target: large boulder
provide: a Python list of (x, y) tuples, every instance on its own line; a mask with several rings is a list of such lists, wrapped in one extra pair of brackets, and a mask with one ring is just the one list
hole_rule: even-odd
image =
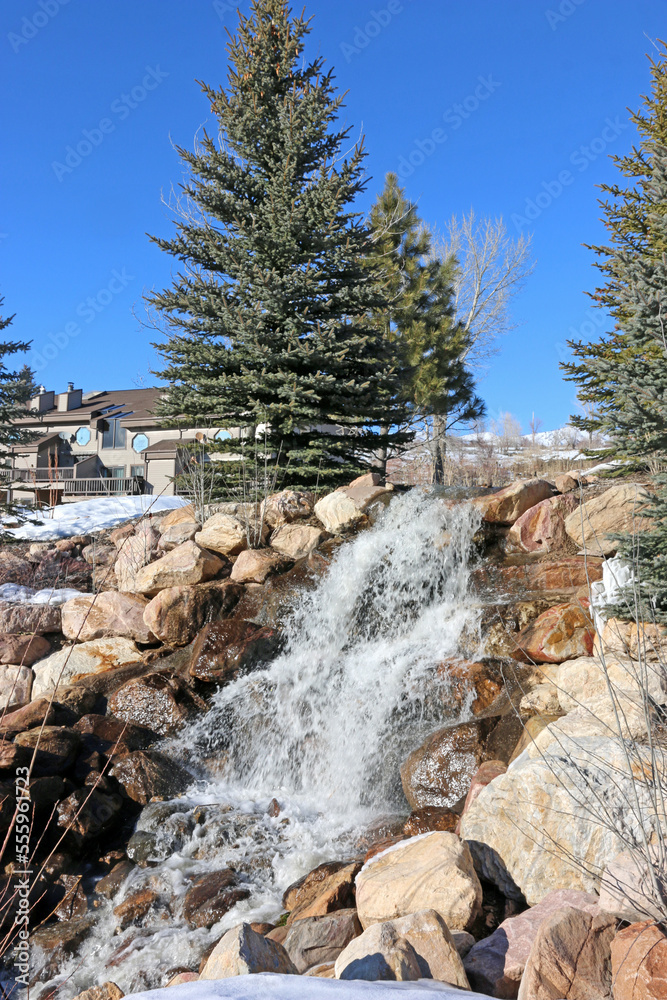
[(2, 664), (0, 668), (0, 711), (22, 707), (31, 701), (34, 679), (33, 670), (24, 665), (14, 665)]
[(191, 524), (197, 521), (194, 505), (191, 503), (173, 509), (166, 514), (160, 521), (158, 529), (161, 535), (165, 534), (170, 528), (183, 524)]
[(11, 664), (29, 667), (50, 652), (51, 646), (50, 642), (40, 635), (19, 635), (8, 633), (0, 635), (0, 664)]
[(138, 594), (127, 594), (114, 591), (106, 591), (95, 595), (83, 595), (66, 602), (62, 607), (62, 631), (67, 638), (81, 642), (102, 638), (119, 637), (126, 637), (142, 643), (151, 643), (155, 638), (144, 621), (143, 614), (148, 601)]
[(102, 834), (116, 826), (120, 819), (126, 802), (120, 794), (103, 792), (96, 788), (84, 787), (77, 790), (57, 805), (57, 825), (67, 832), (69, 838), (73, 840), (77, 845), (82, 846), (94, 840)]
[(120, 591), (131, 592), (137, 590), (135, 586), (135, 577), (139, 570), (150, 562), (155, 556), (160, 535), (147, 521), (143, 521), (137, 527), (134, 534), (119, 541), (118, 555), (114, 567), (114, 571)]
[(72, 679), (81, 675), (99, 672), (140, 661), (141, 655), (134, 641), (127, 638), (116, 637), (95, 640), (71, 646), (66, 646), (36, 663), (34, 669), (35, 678), (33, 688), (33, 697), (39, 697), (50, 693), (67, 685)]
[(555, 912), (543, 922), (538, 931), (525, 969), (518, 995), (519, 1000), (560, 1000), (564, 997), (606, 998), (611, 994), (611, 943), (616, 933), (617, 919), (610, 914), (601, 911), (594, 915), (572, 907), (566, 907)]
[(271, 659), (278, 649), (279, 637), (277, 630), (267, 627), (258, 627), (255, 623), (236, 618), (207, 624), (200, 632), (193, 647), (190, 669), (190, 675), (200, 680), (221, 684), (227, 683), (243, 672)]
[(203, 703), (198, 699), (181, 679), (172, 674), (154, 672), (129, 681), (112, 694), (108, 699), (108, 710), (119, 719), (149, 728), (160, 735), (167, 736), (173, 735), (190, 719), (202, 709)]
[(201, 529), (201, 525), (195, 522), (184, 522), (172, 525), (163, 531), (161, 529), (161, 536), (158, 545), (158, 553), (163, 554), (170, 551), (183, 544), (194, 539)]
[(381, 486), (351, 486), (340, 488), (332, 493), (325, 496), (316, 503), (314, 510), (318, 519), (331, 534), (338, 534), (355, 529), (367, 521), (367, 512), (371, 505), (378, 501), (387, 503), (392, 495), (392, 490)]
[[(636, 763), (632, 776), (628, 773), (627, 747), (589, 716), (573, 713), (549, 724), (513, 762), (509, 768), (483, 789), (461, 821), (461, 837), (467, 841), (482, 877), (496, 884), (507, 897), (518, 899), (522, 893), (532, 906), (554, 889), (569, 888), (598, 892), (603, 868), (625, 847), (624, 838), (636, 843), (640, 835), (637, 825), (640, 819), (649, 833), (656, 824), (649, 786), (641, 780), (642, 767), (646, 766), (642, 750), (635, 748)], [(637, 800), (638, 806), (629, 811), (626, 803)]]
[(302, 519), (310, 517), (313, 513), (315, 501), (315, 494), (308, 492), (287, 489), (271, 495), (263, 501), (261, 508), (261, 515), (265, 524), (272, 529), (276, 529)]
[(663, 1000), (667, 994), (667, 937), (661, 927), (649, 920), (632, 924), (619, 932), (611, 943), (611, 958), (613, 993), (614, 1000)]
[(575, 890), (558, 890), (548, 894), (540, 903), (526, 910), (517, 916), (505, 919), (493, 933), (474, 944), (465, 957), (463, 963), (472, 988), (490, 996), (510, 1000), (517, 997), (522, 977), (540, 927), (555, 913), (568, 906), (586, 914), (597, 914), (600, 910), (598, 896)]
[(243, 975), (268, 972), (297, 975), (297, 971), (284, 948), (279, 944), (252, 930), (249, 924), (244, 923), (227, 931), (210, 954), (200, 974), (200, 980), (214, 980)]
[(193, 541), (189, 541), (171, 550), (159, 559), (144, 566), (136, 572), (131, 590), (144, 594), (154, 595), (163, 589), (179, 586), (191, 586), (213, 579), (222, 569), (224, 564), (222, 560)]
[(143, 805), (156, 800), (170, 799), (184, 791), (192, 782), (192, 777), (186, 770), (164, 754), (153, 750), (138, 750), (122, 756), (113, 766), (110, 773), (120, 784), (130, 799)]
[(566, 518), (565, 524), (568, 535), (581, 548), (593, 555), (609, 556), (617, 550), (618, 542), (609, 536), (615, 533), (631, 533), (649, 530), (653, 522), (648, 518), (642, 516), (650, 497), (646, 489), (636, 484), (621, 484), (612, 487), (599, 496), (587, 501)]
[(239, 583), (249, 583), (262, 584), (269, 577), (289, 569), (292, 563), (290, 559), (279, 552), (268, 549), (252, 549), (248, 548), (238, 555), (232, 568), (231, 575), (232, 580)]
[(473, 924), (481, 909), (482, 892), (467, 845), (459, 840), (454, 833), (434, 832), (401, 842), (389, 850), (374, 857), (364, 865), (356, 880), (356, 899), (359, 918), (364, 928), (426, 909), (433, 909), (442, 917), (450, 930), (466, 930)]
[(255, 514), (239, 511), (238, 515), (221, 512), (214, 515), (205, 521), (201, 531), (194, 537), (197, 544), (205, 548), (228, 557), (237, 555), (249, 547), (253, 541), (264, 542), (268, 536), (269, 530), (268, 526), (262, 522), (259, 512)]
[(634, 622), (611, 618), (605, 621), (600, 632), (596, 633), (595, 642), (595, 654), (611, 655), (622, 658), (641, 659), (652, 662), (657, 661), (667, 662), (667, 627), (646, 622), (639, 625)]
[(564, 519), (578, 507), (580, 501), (573, 494), (563, 496), (549, 497), (530, 508), (515, 521), (508, 534), (508, 540), (515, 547), (525, 552), (556, 552), (566, 547), (569, 541)]
[(583, 607), (576, 604), (558, 604), (549, 609), (516, 635), (516, 649), (513, 655), (515, 659), (543, 663), (558, 663), (579, 657), (590, 656), (593, 650), (595, 631), (594, 625), (588, 613)]
[(664, 918), (664, 900), (667, 896), (667, 874), (661, 869), (657, 847), (652, 849), (655, 855), (650, 862), (639, 852), (624, 851), (609, 862), (603, 873), (600, 890), (600, 904), (603, 909), (615, 915), (618, 919), (632, 923), (651, 919), (661, 922)]
[(215, 924), (237, 903), (249, 897), (250, 893), (249, 889), (240, 885), (237, 874), (234, 870), (228, 868), (207, 873), (193, 879), (188, 888), (183, 901), (183, 914), (190, 927), (197, 928), (203, 927), (208, 928)]
[(283, 905), (289, 912), (288, 924), (312, 917), (325, 915), (336, 911), (353, 907), (355, 902), (355, 879), (362, 867), (358, 862), (335, 862), (322, 864), (286, 889), (283, 898)]
[(465, 815), (481, 792), (485, 787), (502, 774), (507, 771), (507, 764), (499, 760), (490, 760), (482, 763), (473, 776), (466, 797), (461, 815)]
[(349, 908), (322, 915), (299, 920), (291, 924), (284, 941), (283, 946), (300, 974), (314, 966), (324, 963), (334, 962), (350, 942), (363, 932), (354, 908)]
[[(425, 909), (395, 920), (371, 925), (359, 936), (354, 938), (336, 960), (335, 967), (336, 978), (349, 980), (368, 978), (372, 959), (382, 955), (387, 967), (392, 967), (385, 954), (388, 944), (391, 948), (396, 941), (402, 939), (408, 942), (416, 955), (419, 972), (418, 978), (429, 979), (445, 982), (464, 990), (469, 990), (470, 986), (459, 954), (447, 925), (440, 914), (432, 909)], [(376, 975), (377, 979), (394, 978), (386, 975)]]
[(156, 732), (149, 728), (122, 721), (111, 715), (88, 714), (79, 719), (72, 728), (81, 735), (82, 752), (86, 755), (98, 754), (111, 758), (123, 756), (138, 750), (145, 750), (158, 739)]
[(161, 641), (171, 646), (186, 646), (197, 636), (207, 623), (230, 613), (235, 606), (243, 592), (242, 585), (229, 581), (221, 581), (191, 586), (180, 586), (167, 588), (161, 591), (149, 602), (144, 611), (144, 621), (146, 626)]
[(0, 632), (4, 634), (13, 634), (44, 635), (61, 631), (61, 607), (53, 604), (37, 604), (17, 603), (2, 601), (0, 605)]
[(512, 525), (527, 511), (539, 503), (551, 497), (554, 491), (549, 483), (541, 479), (533, 479), (525, 481), (517, 481), (491, 495), (479, 498), (474, 501), (475, 505), (481, 510), (483, 520), (487, 522)]
[(310, 525), (296, 524), (285, 524), (275, 529), (270, 538), (270, 547), (293, 561), (305, 558), (312, 553), (326, 536), (325, 532), (318, 528)]
[(401, 767), (401, 780), (405, 796), (412, 810), (428, 806), (451, 806), (466, 794), (472, 779), (484, 756), (483, 740), (489, 725), (483, 722), (470, 722), (458, 726), (438, 730), (408, 756)]

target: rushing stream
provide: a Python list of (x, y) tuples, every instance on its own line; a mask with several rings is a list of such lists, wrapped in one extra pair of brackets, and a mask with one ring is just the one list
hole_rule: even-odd
[[(417, 490), (395, 498), (373, 527), (343, 546), (315, 590), (305, 592), (286, 625), (286, 650), (266, 668), (254, 671), (218, 691), (209, 711), (164, 747), (199, 775), (185, 797), (145, 807), (136, 828), (145, 837), (153, 867), (135, 869), (112, 902), (103, 902), (94, 932), (62, 970), (60, 997), (70, 997), (95, 984), (113, 980), (126, 992), (163, 984), (166, 970), (184, 966), (197, 967), (201, 953), (229, 927), (243, 920), (275, 920), (281, 912), (281, 895), (288, 884), (323, 861), (359, 855), (358, 837), (383, 815), (408, 811), (400, 787), (399, 764), (426, 734), (444, 723), (469, 717), (469, 695), (451, 691), (446, 671), (437, 666), (457, 653), (462, 629), (474, 623), (475, 609), (468, 592), (472, 537), (479, 521), (470, 504), (449, 507), (435, 496)], [(251, 893), (210, 930), (187, 928), (179, 908), (190, 877), (228, 867), (234, 868)], [(112, 907), (143, 886), (157, 891), (160, 897), (141, 927), (132, 926), (117, 934)], [(266, 812), (274, 797), (281, 808), (276, 816)]]

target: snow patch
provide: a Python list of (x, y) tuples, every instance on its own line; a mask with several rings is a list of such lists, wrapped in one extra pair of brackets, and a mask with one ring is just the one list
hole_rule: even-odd
[(413, 998), (424, 998), (428, 993), (439, 994), (442, 1000), (489, 1000), (481, 994), (460, 990), (440, 982), (424, 979), (413, 982), (384, 982), (348, 981), (280, 974), (255, 974), (216, 980), (200, 981), (128, 995), (125, 1000), (306, 1000), (372, 1000), (387, 997), (390, 992), (403, 994), (401, 1000)]
[(26, 523), (14, 528), (7, 528), (7, 533), (17, 540), (48, 541), (109, 529), (147, 513), (154, 514), (169, 511), (187, 505), (188, 501), (181, 497), (168, 496), (154, 497), (145, 495), (136, 497), (108, 497), (59, 505), (37, 513), (30, 512), (35, 523)]
[(601, 632), (607, 619), (606, 608), (617, 603), (621, 597), (621, 592), (633, 582), (634, 576), (632, 567), (620, 555), (604, 560), (602, 567), (602, 580), (591, 583), (591, 604), (593, 608), (596, 627)]
[(389, 854), (398, 850), (402, 849), (408, 845), (431, 836), (440, 831), (427, 831), (427, 832), (403, 839), (372, 856), (363, 866), (356, 878), (357, 878), (375, 862)]
[(11, 603), (60, 606), (76, 597), (83, 596), (83, 592), (70, 588), (50, 588), (39, 590), (11, 583), (0, 585), (0, 601)]

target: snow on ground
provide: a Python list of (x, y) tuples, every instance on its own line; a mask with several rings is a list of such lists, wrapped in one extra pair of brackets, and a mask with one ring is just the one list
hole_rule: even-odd
[(54, 540), (111, 528), (147, 513), (155, 513), (167, 511), (186, 505), (188, 501), (180, 497), (169, 496), (155, 497), (144, 495), (136, 497), (108, 497), (59, 505), (39, 512), (30, 512), (31, 521), (17, 527), (7, 527), (6, 531), (16, 539), (34, 542)]
[(11, 583), (0, 585), (0, 602), (59, 606), (76, 597), (83, 596), (83, 592), (70, 588), (50, 588), (39, 590)]
[(369, 982), (360, 980), (348, 981), (278, 974), (255, 974), (216, 980), (200, 981), (128, 995), (125, 1000), (312, 1000), (390, 1000), (393, 995), (398, 1000), (427, 1000), (428, 995), (438, 996), (443, 1000), (489, 1000), (480, 994), (460, 990), (442, 983), (426, 979), (415, 982)]

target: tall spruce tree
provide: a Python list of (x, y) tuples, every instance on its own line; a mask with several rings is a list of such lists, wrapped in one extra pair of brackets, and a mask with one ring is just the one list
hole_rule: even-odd
[[(28, 351), (30, 347), (30, 342), (2, 340), (0, 344), (0, 461), (5, 457), (11, 447), (26, 444), (33, 440), (36, 435), (15, 422), (25, 415), (26, 405), (35, 394), (34, 374), (28, 366), (24, 364), (18, 371), (8, 366), (5, 360), (16, 354)], [(0, 316), (0, 333), (8, 328), (14, 320), (14, 315), (6, 317)], [(0, 310), (4, 304), (4, 298), (0, 297)]]
[[(365, 317), (383, 301), (376, 274), (367, 264), (373, 247), (368, 232), (351, 203), (364, 188), (362, 141), (345, 157), (350, 131), (337, 125), (343, 97), (336, 94), (332, 72), (324, 72), (322, 58), (305, 61), (303, 51), (310, 21), (292, 16), (287, 0), (252, 0), (250, 17), (240, 16), (238, 32), (228, 43), (229, 69), (226, 90), (201, 85), (216, 121), (216, 136), (204, 132), (194, 151), (177, 149), (190, 174), (184, 190), (185, 209), (172, 239), (151, 239), (183, 264), (171, 287), (148, 297), (168, 330), (168, 340), (156, 345), (166, 363), (158, 375), (169, 385), (160, 413), (173, 426), (201, 425), (227, 429), (233, 437), (209, 441), (208, 450), (224, 460), (228, 484), (242, 476), (247, 464), (236, 461), (242, 448), (248, 459), (288, 467), (290, 485), (333, 488), (373, 462), (374, 453), (392, 442), (392, 431), (381, 422), (389, 399), (396, 394), (396, 378), (388, 345)], [(242, 427), (241, 444), (234, 432)]]
[[(432, 253), (432, 237), (418, 216), (416, 206), (408, 200), (394, 173), (388, 173), (383, 190), (372, 209), (370, 218), (378, 266), (383, 267), (385, 303), (373, 311), (373, 319), (393, 353), (398, 377), (398, 391), (384, 420), (385, 428), (420, 423), (428, 428), (433, 464), (433, 482), (443, 482), (447, 432), (458, 423), (476, 419), (484, 414), (484, 405), (475, 392), (474, 379), (463, 361), (469, 346), (469, 336), (454, 318), (454, 279), (457, 262), (452, 256), (443, 261)], [(386, 464), (386, 450), (379, 459)]]
[[(596, 306), (609, 312), (615, 323), (615, 330), (592, 342), (575, 340), (567, 342), (576, 360), (561, 365), (567, 380), (576, 382), (579, 400), (586, 405), (587, 413), (573, 415), (570, 423), (589, 433), (597, 431), (608, 432), (613, 429), (619, 388), (616, 383), (616, 369), (632, 359), (633, 348), (624, 331), (627, 272), (622, 263), (624, 254), (659, 258), (666, 248), (664, 235), (654, 222), (666, 208), (653, 200), (651, 147), (667, 144), (667, 45), (659, 41), (659, 56), (650, 58), (651, 92), (642, 98), (642, 106), (629, 117), (638, 130), (639, 141), (627, 155), (611, 157), (622, 178), (619, 182), (599, 186), (606, 197), (599, 202), (609, 240), (607, 244), (590, 246), (597, 256), (597, 266), (603, 277), (603, 282), (591, 296)], [(611, 457), (615, 452), (615, 444), (603, 453)]]

